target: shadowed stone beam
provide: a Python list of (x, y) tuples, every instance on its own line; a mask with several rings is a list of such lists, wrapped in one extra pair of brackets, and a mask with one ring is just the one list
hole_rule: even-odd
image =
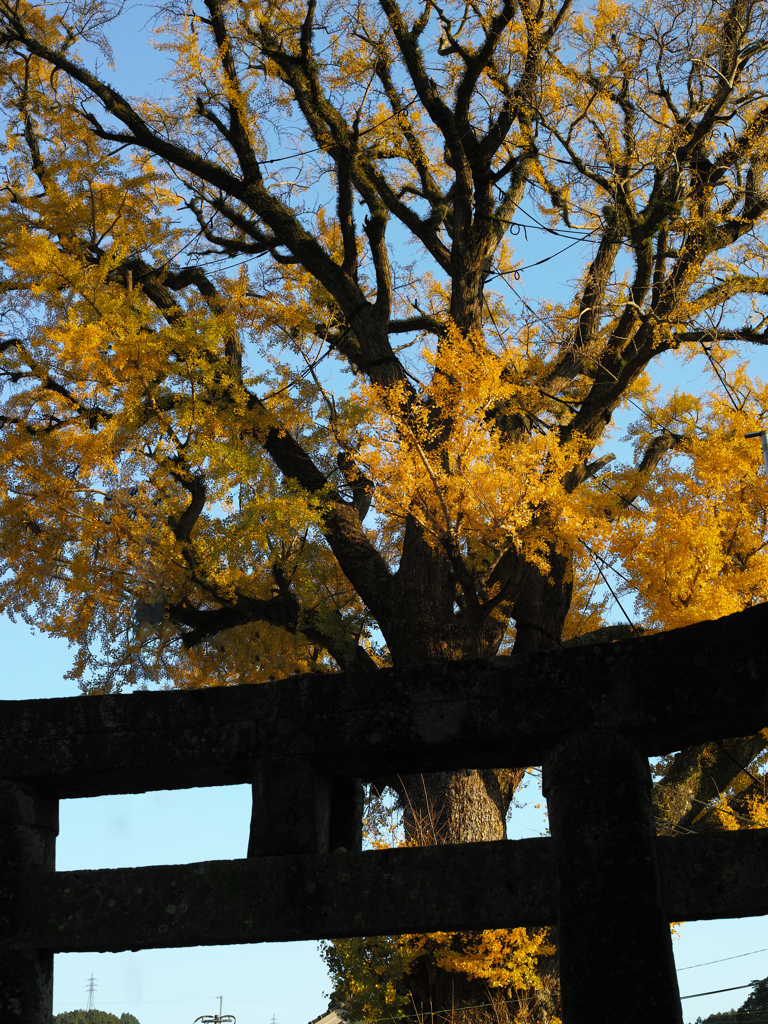
[[(306, 676), (258, 686), (0, 703), (0, 1020), (51, 1024), (52, 951), (111, 950), (552, 924), (560, 920), (565, 1019), (606, 1024), (629, 999), (643, 1020), (678, 1022), (681, 1014), (671, 967), (667, 921), (768, 914), (767, 830), (656, 840), (650, 810), (647, 757), (715, 739), (753, 735), (768, 724), (768, 604), (723, 619), (621, 643), (526, 656), (434, 665), (366, 674)], [(255, 799), (248, 860), (88, 872), (53, 872), (58, 798), (251, 782)], [(467, 768), (522, 767), (543, 763), (554, 839), (360, 853), (360, 776)], [(655, 1002), (641, 992), (650, 976), (659, 995)]]
[(768, 603), (721, 619), (630, 641), (524, 656), (422, 666), (408, 670), (381, 670), (372, 674), (304, 676), (260, 685), (175, 692), (136, 692), (124, 695), (0, 702), (0, 777), (47, 787), (61, 798), (252, 782), (255, 764), (262, 758), (306, 758), (333, 777), (375, 777), (388, 773), (540, 765), (551, 745), (572, 732), (599, 729), (623, 733), (644, 755), (653, 756), (709, 740), (753, 735), (768, 724), (768, 608)]
[[(544, 838), (416, 849), (259, 858), (180, 865), (42, 874), (35, 889), (32, 932), (9, 938), (11, 949), (22, 943), (58, 951), (106, 951), (211, 944), (247, 943), (450, 930), (552, 925), (557, 919), (553, 840)], [(666, 921), (739, 917), (768, 914), (768, 886), (765, 881), (765, 865), (768, 861), (768, 829), (735, 833), (656, 839)], [(642, 900), (643, 894), (631, 893), (631, 899)]]

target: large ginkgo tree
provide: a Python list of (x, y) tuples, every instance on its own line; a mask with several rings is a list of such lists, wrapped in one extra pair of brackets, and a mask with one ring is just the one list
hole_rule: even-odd
[[(157, 9), (155, 44), (164, 86), (145, 98), (122, 95), (100, 71), (119, 12), (103, 3), (0, 1), (2, 101), (6, 124), (0, 213), (0, 380), (0, 599), (3, 608), (76, 645), (74, 675), (87, 693), (147, 682), (185, 687), (244, 684), (306, 671), (346, 671), (546, 649), (613, 636), (602, 616), (608, 587), (621, 598), (633, 629), (664, 629), (736, 611), (768, 597), (766, 486), (759, 443), (743, 434), (765, 427), (768, 395), (754, 368), (768, 339), (766, 232), (768, 213), (768, 12), (762, 3), (718, 0), (578, 3), (522, 0), (401, 4), (394, 0), (175, 0)], [(526, 766), (379, 780), (399, 795), (408, 841), (454, 842), (503, 838), (506, 815)], [(534, 985), (525, 971), (540, 942), (519, 938), (519, 973), (475, 967), (482, 955), (512, 964), (507, 940), (465, 937), (399, 957), (392, 998), (438, 1009), (478, 1003), (488, 987)], [(685, 751), (665, 764), (654, 799), (666, 830), (720, 821), (706, 802), (738, 781), (766, 744), (760, 735)], [(694, 394), (656, 390), (653, 369), (671, 351), (700, 373)], [(613, 417), (631, 408), (634, 454), (618, 461), (610, 451)], [(536, 289), (526, 286), (531, 263), (542, 266)]]

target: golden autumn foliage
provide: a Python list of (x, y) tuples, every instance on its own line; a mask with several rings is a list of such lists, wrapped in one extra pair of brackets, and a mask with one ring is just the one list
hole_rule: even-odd
[[(475, 1007), (477, 1019), (489, 1019), (502, 1013), (502, 1019), (525, 1019), (542, 984), (536, 969), (538, 958), (556, 952), (547, 929), (490, 929), (479, 932), (445, 932), (339, 939), (321, 944), (321, 951), (335, 988), (334, 996), (342, 1001), (349, 1019), (373, 1023), (403, 1017), (415, 1017), (407, 983), (419, 960), (428, 957), (431, 964), (449, 975), (459, 975), (478, 983), (478, 990), (487, 992), (483, 1003)], [(406, 839), (401, 828), (402, 823), (391, 802), (374, 792), (369, 795), (364, 822), (364, 838), (372, 849), (385, 849), (397, 846), (431, 845), (428, 833)], [(554, 1024), (560, 1019), (552, 1017)]]
[[(738, 408), (716, 393), (698, 397), (675, 394), (666, 405), (648, 412), (644, 423), (637, 425), (636, 442), (640, 445), (650, 426), (649, 416), (680, 435), (677, 457), (662, 460), (640, 508), (627, 508), (610, 537), (610, 550), (623, 564), (622, 592), (635, 594), (644, 619), (651, 628), (672, 628), (729, 614), (768, 599), (768, 483), (759, 443), (744, 436), (766, 407), (767, 389), (758, 381), (752, 381), (753, 390)], [(621, 473), (613, 474), (611, 486), (621, 488)], [(732, 376), (743, 381), (743, 371)]]
[[(614, 563), (646, 626), (660, 629), (726, 613), (763, 597), (763, 496), (759, 447), (740, 436), (761, 422), (763, 390), (745, 365), (727, 368), (731, 389), (656, 399), (646, 369), (666, 351), (704, 352), (715, 370), (737, 359), (736, 347), (763, 343), (763, 161), (759, 10), (702, 3), (675, 37), (675, 5), (510, 6), (466, 14), (460, 28), (447, 11), (425, 8), (410, 44), (400, 10), (388, 0), (378, 9), (340, 8), (322, 14), (328, 48), (314, 51), (315, 7), (208, 4), (208, 14), (159, 19), (155, 37), (174, 89), (169, 99), (131, 103), (89, 71), (76, 46), (108, 46), (109, 9), (4, 7), (6, 136), (2, 209), (5, 312), (3, 494), (4, 605), (79, 647), (74, 673), (86, 686), (107, 689), (140, 679), (180, 685), (247, 682), (286, 672), (410, 659), (423, 641), (403, 636), (405, 606), (434, 590), (421, 615), (435, 657), (492, 652), (502, 644), (547, 645), (599, 624), (603, 567)], [(593, 248), (570, 288), (522, 302), (515, 287), (523, 202), (531, 202), (550, 229)], [(607, 472), (610, 419), (629, 402), (642, 407), (631, 464)], [(398, 221), (422, 250), (396, 266), (385, 241), (389, 223)], [(461, 148), (450, 125), (466, 117), (487, 152)], [(439, 95), (432, 93), (422, 63), (430, 45), (442, 63)], [(109, 124), (82, 105), (87, 95), (102, 105)], [(531, 621), (551, 595), (558, 610)]]
[[(422, 350), (423, 363), (431, 369), (431, 377), (403, 425), (401, 410), (410, 400), (405, 382), (387, 389), (363, 382), (354, 393), (366, 414), (366, 431), (359, 444), (358, 460), (369, 478), (376, 481), (377, 507), (387, 519), (403, 520), (405, 509), (417, 519), (431, 544), (481, 551), (513, 546), (546, 571), (545, 549), (548, 542), (574, 544), (580, 532), (592, 529), (590, 511), (564, 489), (563, 480), (578, 463), (584, 439), (577, 435), (562, 444), (549, 432), (507, 440), (487, 426), (487, 415), (498, 404), (523, 407), (536, 395), (536, 378), (517, 382), (506, 372), (510, 360), (522, 354), (511, 344), (496, 352), (478, 335), (463, 336), (449, 320), (439, 351)], [(443, 438), (445, 421), (454, 424), (449, 438)], [(539, 514), (546, 507), (547, 522)]]
[[(726, 614), (768, 599), (766, 488), (760, 445), (743, 434), (768, 426), (768, 394), (758, 372), (768, 338), (768, 181), (768, 20), (764, 6), (739, 0), (645, 0), (641, 3), (505, 0), (460, 4), (294, 0), (172, 0), (157, 11), (150, 45), (163, 86), (125, 97), (100, 71), (121, 13), (106, 2), (38, 4), (0, 0), (0, 100), (4, 121), (0, 202), (0, 608), (72, 643), (74, 676), (85, 692), (104, 693), (134, 684), (187, 687), (252, 683), (306, 671), (330, 672), (544, 649), (614, 636), (607, 619), (624, 613), (635, 629), (666, 629)], [(381, 943), (389, 964), (381, 1005), (400, 1006), (395, 976), (430, 958), (444, 1003), (460, 975), (477, 986), (530, 984), (536, 939), (488, 936)], [(419, 789), (439, 811), (441, 835), (470, 840), (502, 837), (517, 778), (499, 773), (427, 779)], [(686, 827), (713, 798), (709, 778), (724, 790), (766, 743), (752, 736), (734, 750), (683, 751), (666, 766), (655, 797), (669, 827)], [(658, 378), (672, 367), (696, 383), (659, 393)], [(406, 783), (386, 779), (403, 800)]]
[[(449, 973), (459, 973), (486, 987), (488, 1001), (475, 1007), (480, 1010), (493, 1006), (495, 990), (502, 990), (505, 994), (517, 990), (528, 999), (541, 985), (536, 969), (537, 957), (554, 952), (544, 930), (530, 934), (524, 927), (510, 930), (488, 930), (478, 933), (438, 933), (338, 940), (325, 944), (322, 951), (332, 977), (343, 993), (346, 1008), (352, 1019), (373, 1022), (409, 1016), (411, 1007), (407, 990), (408, 976), (418, 958), (428, 955), (437, 968)], [(518, 1000), (506, 998), (505, 1002), (514, 1003)]]

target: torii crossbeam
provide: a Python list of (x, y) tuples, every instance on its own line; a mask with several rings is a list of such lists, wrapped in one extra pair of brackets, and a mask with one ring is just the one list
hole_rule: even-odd
[[(768, 724), (768, 604), (725, 618), (645, 638), (545, 654), (441, 664), (361, 675), (304, 676), (258, 686), (0, 703), (0, 1021), (51, 1024), (53, 952), (128, 949), (557, 924), (564, 1024), (663, 1024), (682, 1021), (668, 922), (768, 914), (768, 830), (657, 839), (651, 809), (648, 758), (696, 743), (754, 734)], [(53, 864), (60, 798), (252, 782), (254, 802), (248, 857), (237, 861), (96, 871), (55, 872)], [(387, 851), (360, 851), (360, 778), (407, 772), (542, 765), (552, 838)]]

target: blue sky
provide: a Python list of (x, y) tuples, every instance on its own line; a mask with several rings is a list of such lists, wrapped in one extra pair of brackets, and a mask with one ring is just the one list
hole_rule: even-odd
[[(222, 995), (224, 1012), (234, 1014), (239, 1024), (305, 1024), (324, 1011), (331, 984), (314, 942), (301, 943), (160, 950), (115, 954), (65, 954), (56, 956), (54, 1013), (85, 1006), (88, 979), (93, 973), (97, 983), (96, 1007), (116, 1013), (132, 1012), (142, 1024), (191, 1024), (199, 1015), (216, 1013)], [(251, 802), (247, 786), (226, 789), (178, 791), (62, 802), (57, 858), (59, 869), (113, 867), (244, 857)], [(674, 945), (682, 995), (741, 985), (768, 975), (768, 923), (764, 917), (683, 925)], [(62, 678), (70, 663), (66, 643), (32, 633), (27, 625), (0, 618), (0, 641), (4, 655), (0, 671), (0, 699), (11, 700), (77, 695), (76, 685)], [(143, 5), (134, 7), (119, 21), (119, 31), (109, 33), (115, 41), (115, 71), (105, 71), (107, 79), (127, 93), (163, 87), (158, 80), (158, 55), (138, 45), (142, 30), (154, 8)], [(527, 272), (517, 288), (530, 296), (577, 272), (589, 247), (580, 243), (556, 260)], [(686, 1000), (683, 1004), (686, 1021), (739, 1005), (748, 994), (748, 989)], [(515, 838), (539, 833), (546, 827), (538, 804), (541, 794), (523, 793), (530, 803), (514, 814), (511, 835)], [(533, 233), (516, 239), (519, 255), (528, 265), (563, 248), (563, 240)], [(665, 365), (664, 384), (685, 387), (700, 371), (692, 365), (675, 368)], [(620, 447), (612, 446), (619, 457), (626, 457)]]
[[(54, 1012), (85, 1007), (87, 982), (92, 973), (97, 983), (96, 1007), (118, 1014), (131, 1011), (142, 1024), (191, 1024), (199, 1015), (218, 1013), (218, 996), (224, 997), (224, 1012), (235, 1014), (238, 1024), (269, 1024), (274, 1015), (278, 1024), (305, 1024), (324, 1011), (331, 984), (315, 942), (157, 950), (115, 954), (60, 954), (55, 957)], [(220, 789), (192, 790), (62, 801), (60, 834), (57, 846), (57, 867), (63, 869), (133, 866), (244, 857), (250, 813), (248, 786)], [(684, 924), (674, 945), (682, 996), (745, 984), (768, 975), (768, 921), (765, 917)], [(62, 678), (70, 663), (66, 644), (31, 632), (29, 627), (0, 617), (0, 644), (4, 653), (0, 674), (0, 700), (33, 699), (78, 695), (73, 683)], [(514, 838), (539, 834), (545, 828), (540, 795), (532, 785), (520, 795), (525, 806), (514, 812), (510, 833)], [(744, 989), (684, 1001), (685, 1021), (740, 1005), (750, 990)]]
[[(97, 980), (96, 1007), (118, 1014), (131, 1011), (142, 1024), (191, 1024), (198, 1015), (218, 1013), (219, 995), (224, 996), (224, 1012), (236, 1015), (239, 1024), (269, 1024), (274, 1014), (278, 1024), (305, 1024), (325, 1010), (331, 985), (315, 942), (159, 950), (114, 954), (60, 954), (55, 959), (54, 1013), (86, 1006), (86, 986), (91, 973)], [(60, 870), (184, 862), (245, 857), (250, 815), (250, 787), (241, 786), (62, 801), (60, 805), (60, 833), (57, 845), (57, 866)], [(78, 695), (75, 683), (61, 679), (70, 662), (66, 643), (32, 633), (27, 625), (1, 618), (0, 641), (4, 654), (0, 677), (0, 699), (27, 699)]]

